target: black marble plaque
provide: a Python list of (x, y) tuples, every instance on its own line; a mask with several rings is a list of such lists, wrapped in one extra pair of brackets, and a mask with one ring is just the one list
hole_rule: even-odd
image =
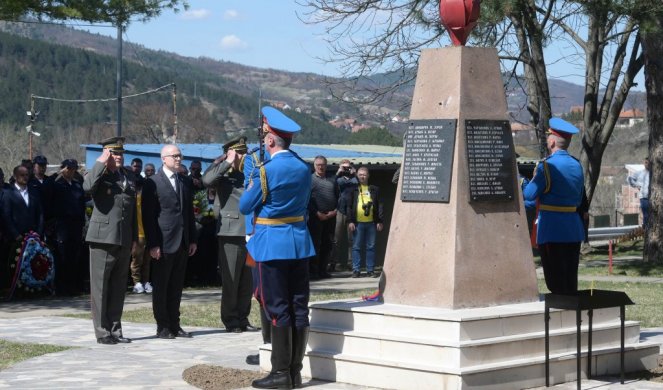
[(449, 202), (451, 177), (457, 123), (456, 119), (441, 119), (437, 120), (414, 120), (410, 122), (406, 137), (402, 180), (401, 193), (401, 201), (436, 202)]
[(508, 201), (514, 199), (514, 187), (513, 166), (515, 155), (509, 121), (497, 120), (465, 120), (465, 130), (469, 178), (470, 201)]

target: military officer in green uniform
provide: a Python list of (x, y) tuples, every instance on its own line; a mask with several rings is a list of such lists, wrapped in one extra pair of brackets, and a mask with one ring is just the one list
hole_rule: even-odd
[(135, 177), (131, 171), (124, 168), (123, 157), (124, 150), (123, 146), (124, 138), (119, 137), (102, 140), (103, 152), (84, 179), (83, 189), (93, 198), (94, 206), (86, 237), (90, 247), (90, 285), (92, 318), (97, 342), (103, 344), (129, 343), (131, 340), (123, 336), (121, 322), (132, 246), (137, 243), (136, 218), (136, 198)]
[(222, 280), (221, 320), (227, 331), (237, 333), (249, 330), (258, 330), (250, 324), (248, 318), (251, 307), (252, 281), (251, 269), (246, 263), (246, 230), (244, 216), (239, 213), (239, 200), (244, 190), (244, 175), (242, 168), (244, 157), (247, 152), (246, 137), (241, 137), (224, 144), (224, 154), (215, 160), (206, 170), (202, 177), (203, 184), (207, 187), (213, 187), (216, 191), (216, 196), (214, 204), (214, 211), (217, 218), (218, 234), (218, 262)]

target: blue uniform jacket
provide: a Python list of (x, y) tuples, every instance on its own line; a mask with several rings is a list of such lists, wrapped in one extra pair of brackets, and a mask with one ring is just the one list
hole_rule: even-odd
[[(251, 177), (259, 174), (257, 165), (259, 162), (259, 150), (250, 154), (247, 154), (244, 160), (243, 170), (244, 176), (244, 189), (247, 190)], [(253, 221), (254, 215), (252, 212), (244, 216), (245, 220), (246, 231), (246, 235), (252, 235), (254, 231)], [(265, 161), (269, 161), (270, 158), (268, 153), (265, 151), (264, 157)]]
[[(537, 227), (537, 244), (571, 242), (581, 242), (584, 238), (584, 227), (580, 216), (574, 209), (581, 205), (584, 179), (581, 164), (564, 150), (558, 150), (537, 166), (535, 175), (524, 190), (525, 201), (533, 201), (539, 198), (539, 215)], [(563, 206), (574, 210), (562, 212), (543, 210), (547, 206)], [(544, 171), (547, 165), (548, 175)]]
[(304, 220), (297, 222), (272, 225), (255, 224), (254, 234), (247, 244), (247, 249), (256, 262), (279, 260), (305, 259), (315, 255), (313, 243), (307, 228), (306, 218), (308, 205), (310, 196), (311, 178), (309, 167), (291, 152), (287, 150), (274, 155), (265, 166), (268, 187), (269, 191), (266, 202), (262, 203), (263, 192), (261, 187), (259, 171), (255, 169), (252, 180), (252, 184), (245, 191), (240, 200), (240, 210), (244, 215), (254, 214), (260, 218), (279, 218), (303, 216)]

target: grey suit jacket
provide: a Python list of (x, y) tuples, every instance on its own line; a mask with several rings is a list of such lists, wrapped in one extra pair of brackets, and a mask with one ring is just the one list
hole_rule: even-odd
[(190, 180), (186, 180), (178, 173), (179, 196), (172, 186), (170, 181), (161, 168), (155, 175), (145, 179), (142, 191), (142, 213), (147, 249), (160, 247), (163, 253), (169, 254), (176, 253), (182, 243), (187, 251), (189, 244), (197, 242), (193, 205), (193, 198)]
[(137, 241), (136, 206), (136, 197), (135, 178), (133, 173), (123, 168), (119, 168), (120, 175), (109, 172), (102, 163), (96, 161), (90, 172), (86, 174), (83, 184), (83, 189), (92, 196), (94, 207), (90, 220), (86, 238), (87, 242), (130, 246), (133, 241)]
[(238, 171), (229, 172), (230, 166), (231, 165), (224, 161), (218, 164), (213, 164), (208, 167), (202, 178), (203, 184), (207, 187), (214, 187), (216, 191), (216, 195), (214, 203), (214, 212), (218, 219), (218, 236), (244, 236), (246, 232), (244, 216), (239, 211), (239, 200), (243, 192), (244, 174)]

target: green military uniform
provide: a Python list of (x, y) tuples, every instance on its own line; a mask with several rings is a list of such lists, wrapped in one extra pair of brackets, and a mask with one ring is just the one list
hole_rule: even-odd
[[(241, 168), (237, 170), (232, 169), (232, 165), (224, 160), (210, 165), (203, 175), (202, 180), (205, 187), (213, 187), (216, 191), (216, 196), (214, 204), (214, 212), (218, 219), (218, 262), (222, 280), (221, 320), (228, 331), (239, 332), (253, 329), (248, 320), (251, 306), (252, 281), (251, 270), (246, 264), (246, 249), (245, 238), (246, 230), (244, 216), (239, 213), (239, 200), (244, 190), (244, 175)], [(243, 158), (247, 151), (246, 138), (242, 137), (224, 144), (224, 152), (233, 149), (238, 153), (237, 158)]]
[[(90, 219), (86, 240), (90, 245), (90, 279), (91, 307), (94, 329), (98, 342), (106, 344), (129, 341), (122, 336), (121, 318), (127, 282), (132, 242), (137, 241), (136, 220), (136, 197), (135, 178), (132, 172), (122, 167), (113, 172), (107, 169), (105, 165), (97, 161), (84, 179), (83, 189), (91, 195), (94, 202), (94, 208)], [(124, 151), (122, 138), (116, 137), (101, 141), (102, 145), (113, 153), (120, 153)]]

